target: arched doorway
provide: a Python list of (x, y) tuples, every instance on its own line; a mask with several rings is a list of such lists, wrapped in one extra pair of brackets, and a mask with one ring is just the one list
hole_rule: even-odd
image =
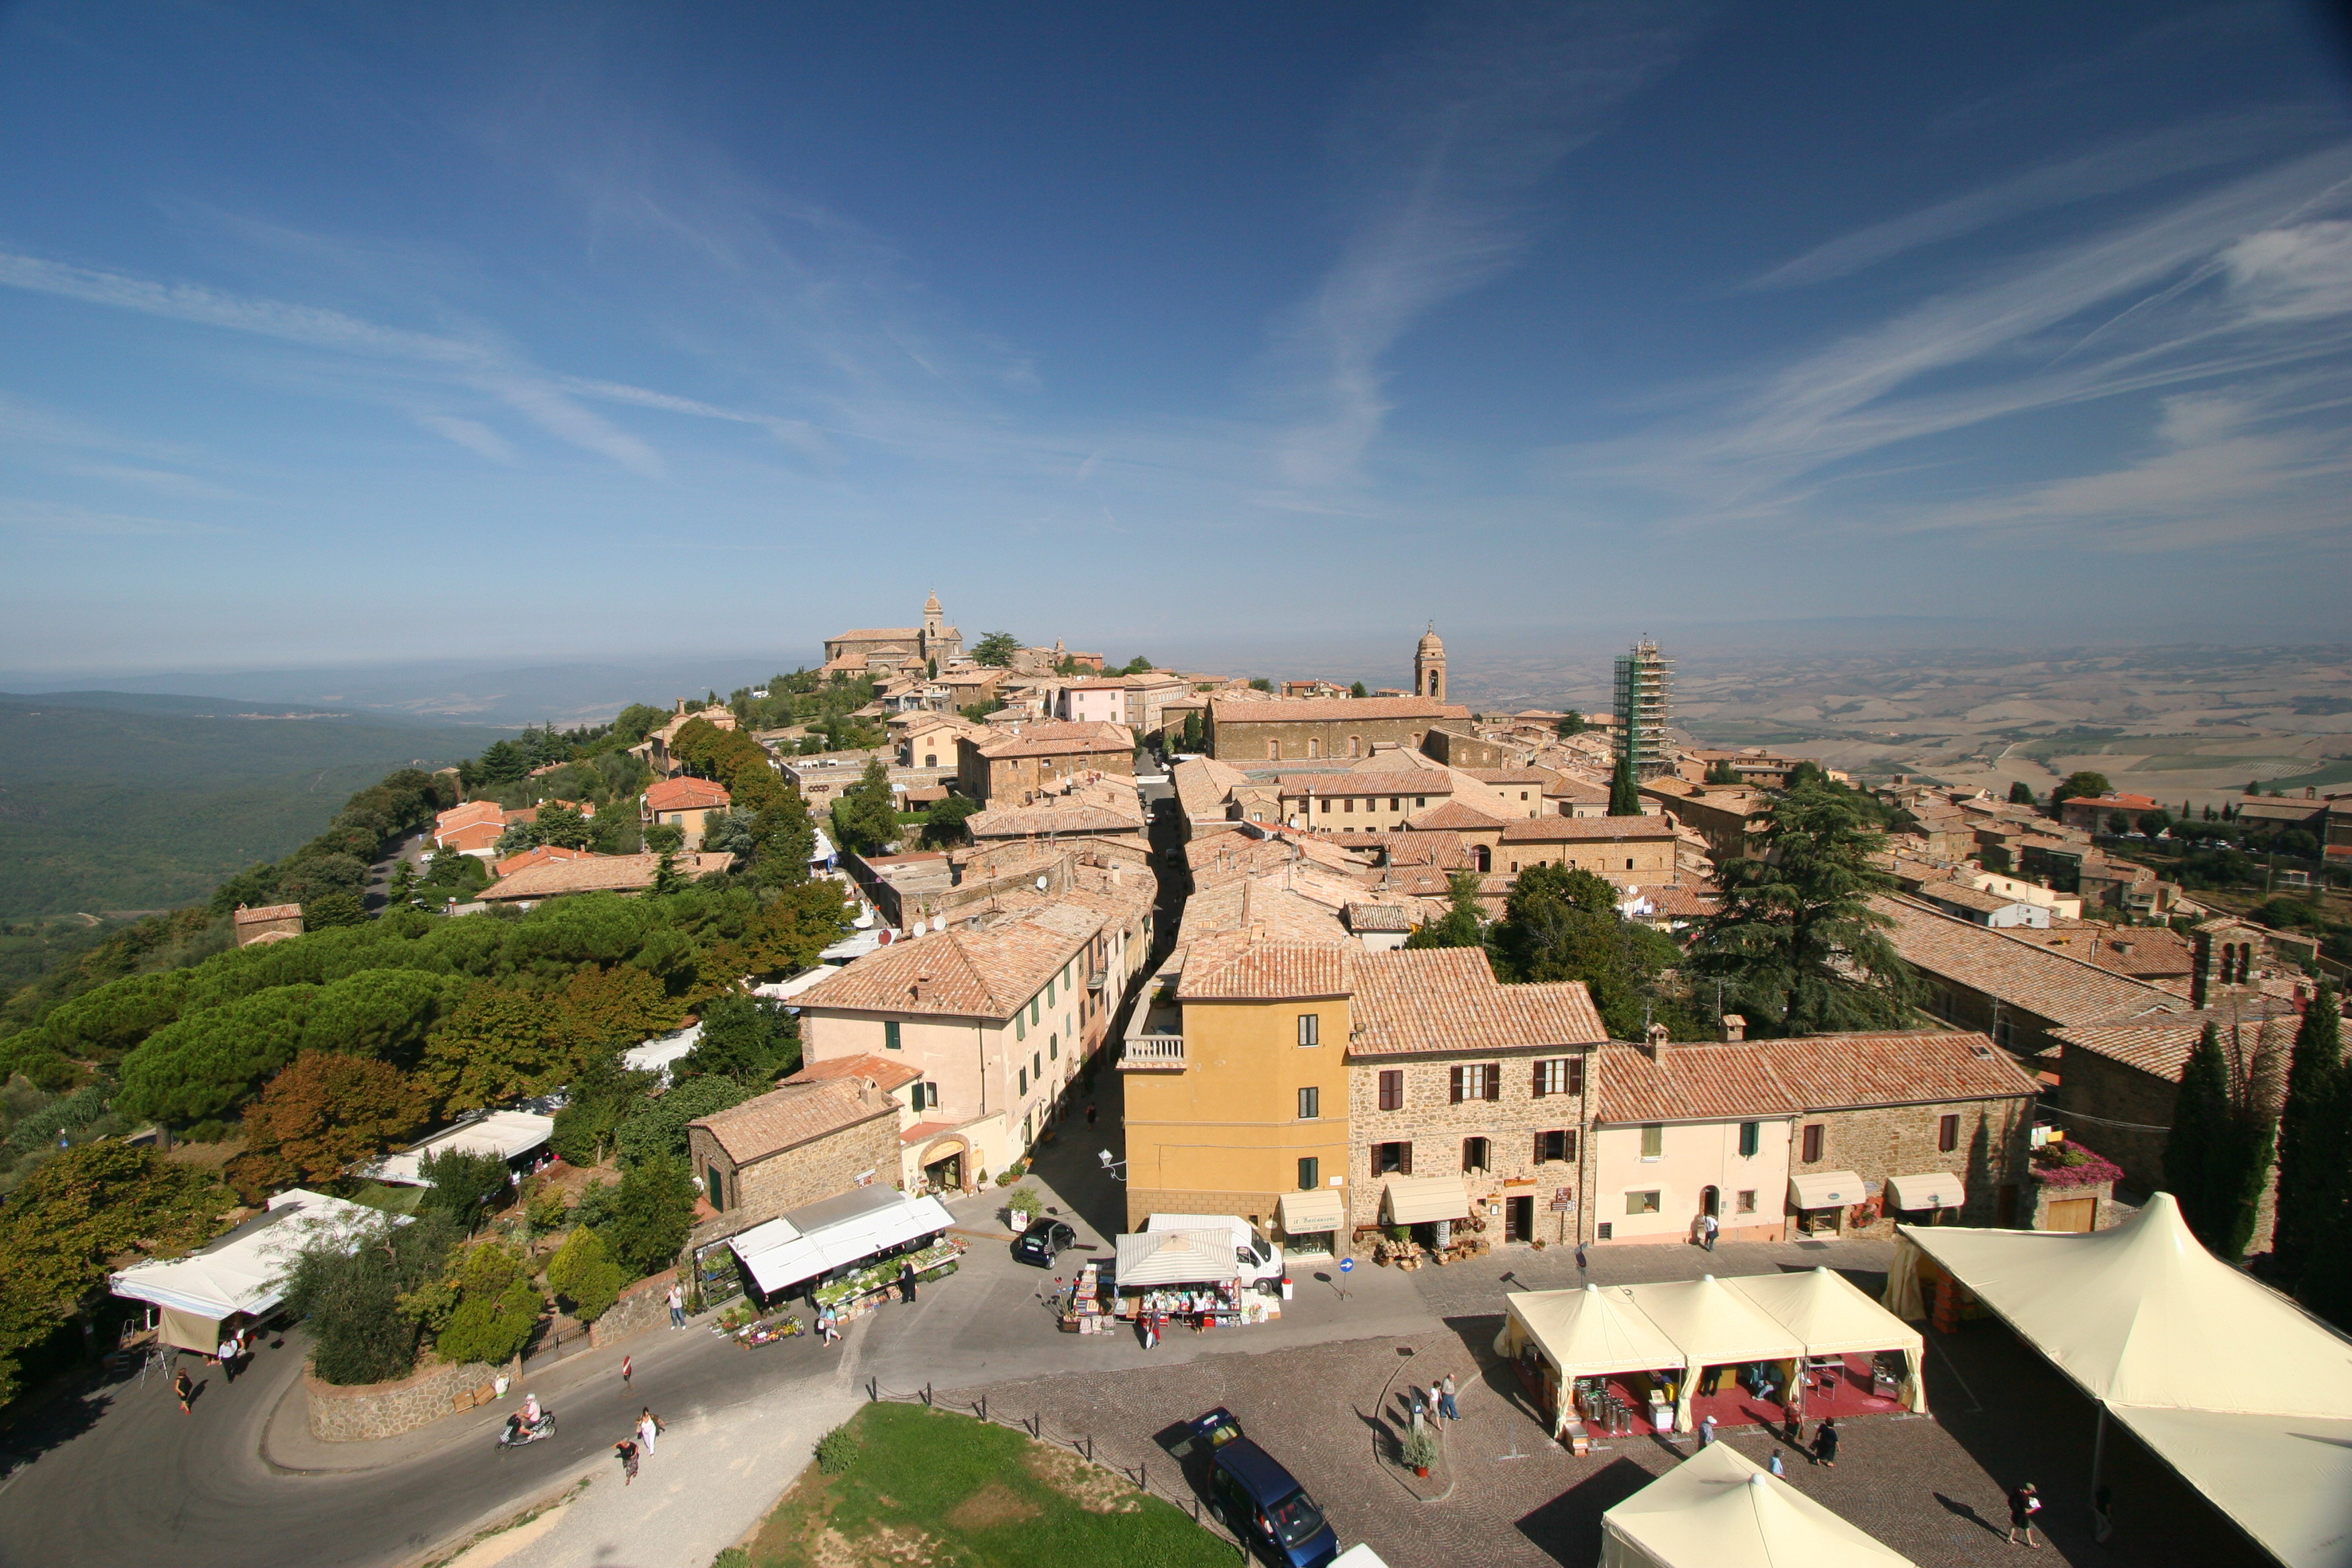
[(959, 1191), (963, 1187), (968, 1175), (969, 1144), (961, 1137), (939, 1139), (924, 1150), (920, 1162), (924, 1180), (933, 1193)]
[(1702, 1212), (1706, 1215), (1719, 1217), (1719, 1189), (1713, 1185), (1703, 1187), (1701, 1197)]
[(1474, 847), (1474, 864), (1476, 870), (1481, 873), (1490, 872), (1492, 868), (1491, 854), (1489, 847), (1483, 845)]

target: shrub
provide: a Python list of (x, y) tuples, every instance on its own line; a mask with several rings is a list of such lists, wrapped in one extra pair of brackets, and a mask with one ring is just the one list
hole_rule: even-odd
[(548, 1264), (548, 1282), (576, 1320), (592, 1323), (613, 1306), (624, 1283), (623, 1270), (611, 1258), (602, 1238), (592, 1228), (576, 1226)]
[(289, 1279), (287, 1304), (308, 1320), (317, 1375), (331, 1384), (368, 1384), (404, 1375), (413, 1366), (419, 1336), (418, 1322), (403, 1306), (403, 1297), (438, 1279), (447, 1252), (461, 1233), (446, 1215), (435, 1213), (404, 1225), (386, 1219), (356, 1238), (359, 1244), (350, 1252), (333, 1238), (323, 1237), (299, 1254)]
[(1438, 1444), (1433, 1435), (1426, 1429), (1408, 1430), (1400, 1441), (1400, 1458), (1404, 1465), (1424, 1469), (1437, 1463), (1440, 1452)]
[(856, 1459), (859, 1446), (856, 1436), (846, 1426), (831, 1430), (818, 1440), (815, 1450), (819, 1468), (824, 1474), (835, 1475), (845, 1472)]
[(436, 1351), (446, 1362), (501, 1363), (520, 1352), (529, 1340), (545, 1304), (527, 1277), (521, 1258), (503, 1245), (492, 1240), (468, 1249), (445, 1283), (454, 1289), (457, 1302), (436, 1336)]
[(1023, 1186), (1013, 1191), (1008, 1198), (1007, 1206), (1009, 1211), (1024, 1224), (1034, 1219), (1043, 1208), (1041, 1194), (1033, 1187)]
[(505, 1161), (495, 1153), (470, 1153), (453, 1148), (425, 1157), (419, 1164), (419, 1173), (429, 1184), (420, 1201), (420, 1208), (446, 1212), (468, 1231), (478, 1227), (489, 1206), (503, 1201), (513, 1179)]
[(685, 1079), (661, 1095), (639, 1106), (619, 1122), (614, 1140), (625, 1163), (635, 1163), (656, 1155), (683, 1159), (688, 1146), (687, 1126), (691, 1121), (730, 1108), (750, 1097), (750, 1091), (733, 1079), (721, 1076), (702, 1076)]

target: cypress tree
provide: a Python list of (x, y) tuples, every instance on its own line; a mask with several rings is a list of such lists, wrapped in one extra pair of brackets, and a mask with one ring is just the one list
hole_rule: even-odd
[[(2339, 1328), (2352, 1329), (2352, 1176), (2340, 1160), (2335, 1171), (2335, 1187), (2311, 1218), (2310, 1240), (2297, 1297), (2305, 1305)], [(2326, 1112), (2320, 1120), (2322, 1140), (2340, 1151), (2352, 1145), (2352, 1070), (2336, 1072)]]
[(2233, 1118), (2226, 1068), (2215, 1023), (2208, 1021), (2184, 1068), (2163, 1160), (2166, 1186), (2173, 1193), (2186, 1224), (2207, 1248), (2220, 1254), (2235, 1207), (2229, 1173)]
[(2347, 1171), (2352, 1171), (2352, 1143), (2338, 1110), (2346, 1091), (2336, 994), (2331, 986), (2322, 985), (2305, 1011), (2294, 1045), (2279, 1131), (2279, 1177), (2273, 1259), (2280, 1283), (2293, 1290), (2318, 1247), (2346, 1245), (2341, 1220)]
[(1607, 815), (1612, 816), (1635, 816), (1641, 815), (1640, 796), (1630, 755), (1620, 755), (1612, 780)]

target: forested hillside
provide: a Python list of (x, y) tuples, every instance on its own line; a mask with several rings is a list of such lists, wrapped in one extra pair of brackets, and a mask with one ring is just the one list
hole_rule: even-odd
[(0, 919), (89, 910), (165, 909), (205, 900), (223, 879), (259, 859), (276, 859), (321, 830), (349, 796), (397, 766), (441, 767), (478, 752), (508, 731), (421, 726), (338, 716), (289, 717), (283, 705), (236, 704), (215, 700), (91, 692), (0, 697)]

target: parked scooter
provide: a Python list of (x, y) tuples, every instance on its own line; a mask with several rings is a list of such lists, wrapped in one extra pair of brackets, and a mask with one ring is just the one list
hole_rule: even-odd
[(497, 1447), (499, 1453), (554, 1436), (557, 1428), (553, 1411), (541, 1411), (537, 1422), (527, 1421), (520, 1412), (510, 1415), (499, 1437)]

